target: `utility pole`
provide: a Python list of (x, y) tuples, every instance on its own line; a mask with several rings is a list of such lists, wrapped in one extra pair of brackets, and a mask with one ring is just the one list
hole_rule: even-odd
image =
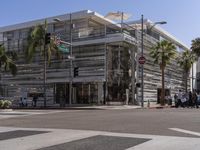
[[(72, 13), (69, 14), (70, 16), (69, 15), (70, 19), (69, 37), (70, 36), (69, 42), (63, 41), (61, 42), (64, 43), (70, 46), (70, 56), (69, 54), (68, 58), (70, 62), (69, 75), (69, 105), (73, 104), (72, 103), (72, 93), (73, 77), (73, 70), (72, 72), (73, 68), (73, 62), (72, 62), (74, 58), (73, 55), (72, 50), (73, 52), (73, 46), (72, 41), (73, 43), (72, 29), (74, 28), (74, 24), (72, 24)], [(55, 18), (54, 21), (58, 22), (62, 22), (59, 18)], [(77, 67), (73, 69), (77, 70), (76, 71), (78, 74), (78, 67)], [(67, 31), (67, 28), (65, 28), (65, 31)], [(65, 24), (67, 25), (66, 21)], [(65, 101), (64, 104), (65, 106)]]
[[(143, 64), (141, 66), (141, 107), (144, 107), (144, 71), (143, 73), (144, 69)], [(143, 52), (144, 48), (143, 39), (144, 26), (144, 22), (143, 15), (141, 17), (141, 54), (142, 58), (144, 54)]]
[(124, 16), (124, 12), (121, 12), (121, 33), (123, 33), (123, 24)]
[(73, 104), (72, 103), (72, 86), (73, 82), (72, 69), (72, 64), (73, 66), (72, 59), (72, 15), (70, 12), (70, 76), (69, 91), (69, 105)]
[[(44, 97), (44, 107), (46, 107), (46, 42), (44, 45), (44, 66), (43, 79), (43, 83)], [(45, 34), (46, 36), (46, 33)]]
[[(142, 57), (144, 60), (142, 61), (145, 61), (144, 53), (144, 19), (142, 14), (141, 16), (141, 55), (140, 59)], [(141, 64), (141, 107), (144, 107), (144, 64), (145, 63)], [(156, 22), (151, 26), (150, 30), (155, 26), (158, 24), (162, 25), (168, 23), (165, 21), (159, 21), (161, 22)]]
[(48, 25), (46, 20), (45, 19), (44, 30), (45, 30), (44, 37), (44, 44), (43, 49), (44, 47), (44, 65), (43, 80), (43, 88), (44, 92), (43, 90), (44, 94), (44, 107), (45, 109), (47, 104), (46, 93), (46, 70), (47, 66), (46, 61), (46, 43), (47, 45), (50, 41), (50, 34), (47, 34), (47, 29)]

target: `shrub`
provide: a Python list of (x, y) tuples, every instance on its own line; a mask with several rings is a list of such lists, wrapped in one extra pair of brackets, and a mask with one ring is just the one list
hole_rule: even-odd
[(0, 100), (0, 108), (4, 109), (9, 108), (10, 108), (11, 104), (12, 104), (11, 101), (7, 100)]
[(4, 104), (4, 101), (2, 100), (0, 100), (0, 108), (3, 108)]
[(10, 108), (11, 104), (12, 104), (11, 101), (7, 100), (6, 100), (4, 102), (4, 108)]

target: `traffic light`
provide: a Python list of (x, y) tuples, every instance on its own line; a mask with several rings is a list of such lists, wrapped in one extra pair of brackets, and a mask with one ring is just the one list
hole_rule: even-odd
[(51, 39), (51, 34), (50, 33), (46, 33), (45, 38), (45, 44), (49, 44)]
[(141, 87), (141, 83), (136, 83), (136, 87), (139, 88)]
[(79, 70), (78, 69), (80, 68), (76, 67), (74, 69), (74, 77), (78, 76), (79, 74)]

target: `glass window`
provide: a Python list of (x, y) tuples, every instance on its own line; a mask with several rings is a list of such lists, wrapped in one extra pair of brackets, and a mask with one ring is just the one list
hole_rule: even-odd
[(22, 38), (23, 39), (28, 37), (29, 29), (22, 29), (20, 33), (20, 38)]
[(0, 42), (3, 41), (3, 33), (0, 33)]
[(61, 31), (65, 29), (65, 24), (63, 23), (58, 23), (54, 24), (54, 31), (56, 32)]
[(8, 32), (6, 34), (7, 39), (13, 39), (14, 36), (12, 35), (14, 35), (12, 31)]

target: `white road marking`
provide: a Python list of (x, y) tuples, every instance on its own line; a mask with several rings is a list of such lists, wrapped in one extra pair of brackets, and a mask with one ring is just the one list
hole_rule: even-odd
[(47, 111), (43, 110), (34, 110), (22, 111), (18, 110), (15, 110), (11, 111), (0, 111), (0, 119), (9, 118), (21, 117), (33, 115), (47, 114), (51, 114), (65, 112), (70, 112), (83, 111), (81, 110), (45, 110)]
[(198, 132), (191, 131), (183, 129), (177, 128), (169, 128), (170, 130), (174, 130), (175, 131), (189, 134), (197, 136), (200, 136), (200, 133)]
[(126, 137), (128, 137), (150, 139), (149, 141), (143, 143), (127, 149), (128, 150), (161, 150), (186, 150), (190, 149), (195, 150), (199, 150), (200, 148), (200, 138), (183, 137), (167, 136), (152, 135), (136, 134), (119, 133), (107, 132), (96, 131), (82, 130), (60, 129), (36, 128), (26, 128), (4, 127), (0, 127), (0, 131), (3, 132), (14, 130), (23, 130), (44, 131), (51, 131), (47, 133), (46, 133), (17, 138), (5, 140), (1, 140), (0, 143), (0, 149), (7, 150), (34, 150), (42, 148), (60, 144), (72, 141), (90, 137), (92, 136), (101, 135), (109, 136)]
[[(51, 146), (68, 142), (81, 139), (83, 138), (87, 138), (93, 136), (98, 135), (98, 132), (89, 131), (71, 130), (50, 129), (27, 128), (14, 128), (17, 130), (24, 130), (43, 131), (51, 131), (47, 133), (23, 137), (11, 139), (0, 141), (0, 148), (3, 150), (33, 150), (45, 147), (47, 147)], [(5, 127), (0, 127), (0, 130), (4, 128)], [(6, 129), (9, 129), (7, 126)]]

